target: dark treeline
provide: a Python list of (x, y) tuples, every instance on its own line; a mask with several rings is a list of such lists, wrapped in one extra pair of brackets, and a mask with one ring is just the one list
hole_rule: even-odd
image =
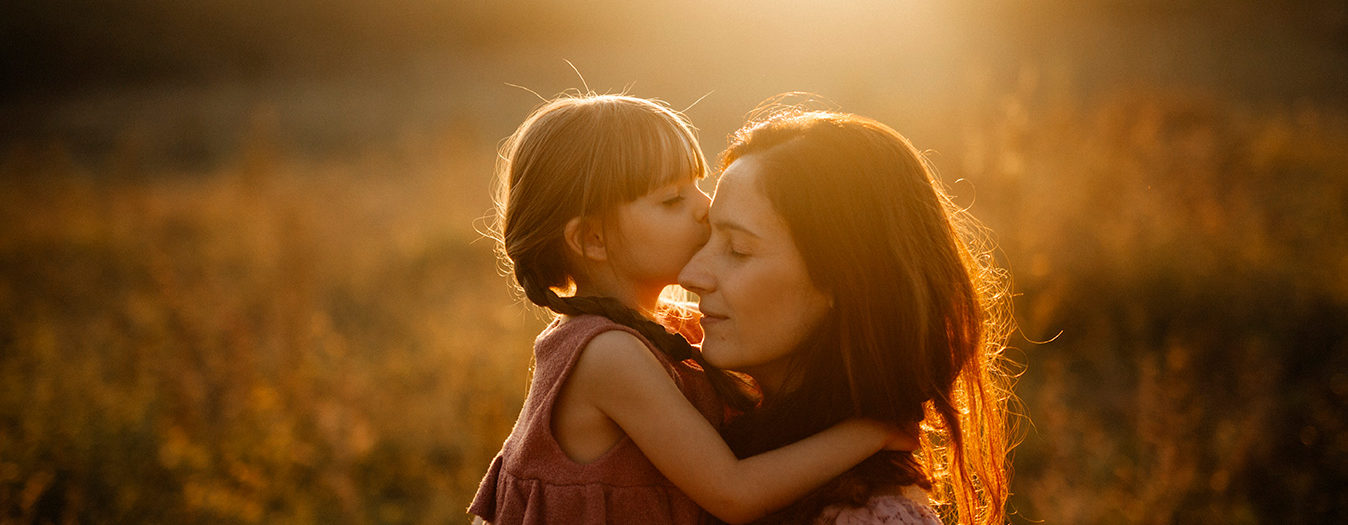
[[(44, 93), (126, 82), (193, 81), (341, 72), (401, 64), (430, 56), (445, 59), (502, 48), (557, 47), (594, 40), (615, 45), (644, 45), (645, 26), (667, 24), (667, 53), (722, 47), (731, 33), (746, 41), (790, 38), (781, 28), (809, 33), (809, 26), (828, 26), (848, 14), (874, 12), (873, 26), (861, 28), (880, 45), (903, 34), (883, 32), (884, 26), (902, 27), (901, 15), (883, 1), (841, 6), (807, 6), (766, 2), (695, 2), (664, 7), (628, 2), (575, 3), (558, 0), (530, 0), (447, 2), (404, 0), (371, 3), (353, 0), (272, 2), (262, 0), (177, 2), (166, 0), (55, 0), (44, 2), (12, 2), (0, 9), (0, 88), (4, 93)], [(1225, 83), (1224, 90), (1263, 96), (1335, 96), (1348, 80), (1348, 8), (1332, 0), (1281, 3), (1223, 2), (1212, 0), (1078, 3), (1054, 0), (1015, 3), (952, 2), (947, 5), (968, 31), (972, 57), (1011, 62), (1066, 60), (1081, 73), (1104, 82), (1165, 77)]]

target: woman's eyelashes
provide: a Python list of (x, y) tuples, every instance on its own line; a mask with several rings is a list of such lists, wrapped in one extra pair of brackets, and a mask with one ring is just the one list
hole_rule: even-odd
[(733, 259), (743, 259), (749, 257), (750, 255), (749, 251), (745, 247), (737, 245), (732, 238), (727, 237), (725, 244), (726, 253)]

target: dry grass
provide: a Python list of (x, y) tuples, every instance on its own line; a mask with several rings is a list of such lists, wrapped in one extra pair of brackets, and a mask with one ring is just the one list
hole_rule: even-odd
[(76, 517), (97, 521), (438, 522), (461, 517), (464, 500), (512, 423), (522, 397), (530, 343), (539, 321), (516, 305), (493, 270), (489, 243), (475, 242), (465, 191), (444, 175), (463, 148), (450, 139), (337, 164), (290, 164), (258, 147), (215, 174), (156, 174), (150, 179), (81, 172), (56, 150), (15, 150), (5, 159), (1, 302), (4, 351), (0, 363), (0, 498), (4, 522)]
[[(492, 145), (458, 132), (323, 160), (289, 155), (259, 131), (223, 166), (185, 173), (147, 163), (131, 143), (95, 164), (72, 161), (57, 145), (16, 145), (0, 162), (0, 522), (255, 522), (434, 523), (459, 520), (480, 475), (512, 423), (523, 397), (530, 342), (542, 321), (513, 300), (472, 223), (486, 208)], [(1348, 345), (1348, 222), (1341, 207), (1348, 201), (1348, 126), (1342, 114), (1303, 108), (1245, 108), (1201, 97), (1141, 92), (1087, 105), (1039, 100), (1028, 94), (989, 98), (969, 111), (936, 161), (947, 180), (967, 178), (980, 194), (973, 211), (992, 227), (1016, 279), (1018, 317), (1028, 338), (1050, 343), (1016, 343), (1027, 368), (1018, 388), (1031, 420), (1017, 455), (1012, 518), (1056, 523), (1325, 521), (1348, 511), (1341, 487), (1348, 481)]]

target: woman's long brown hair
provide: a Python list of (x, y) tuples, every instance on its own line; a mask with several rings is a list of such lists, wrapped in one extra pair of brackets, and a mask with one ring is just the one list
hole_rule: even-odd
[(759, 186), (787, 225), (815, 285), (835, 299), (830, 315), (793, 355), (787, 384), (798, 385), (731, 424), (725, 436), (740, 456), (753, 455), (800, 439), (854, 415), (902, 425), (923, 421), (922, 448), (918, 453), (879, 453), (815, 493), (764, 520), (774, 522), (808, 522), (828, 504), (862, 505), (877, 487), (914, 484), (931, 490), (946, 514), (961, 523), (1002, 523), (1008, 491), (1006, 403), (1010, 397), (1010, 382), (1001, 358), (1010, 325), (1006, 274), (994, 265), (980, 226), (949, 199), (924, 158), (902, 135), (877, 121), (849, 114), (795, 111), (781, 113), (747, 125), (736, 133), (721, 160), (722, 170), (737, 159), (752, 156), (760, 163)]
[(498, 256), (528, 301), (562, 315), (598, 314), (636, 330), (674, 360), (695, 359), (726, 403), (742, 411), (755, 403), (742, 379), (710, 366), (683, 338), (615, 299), (604, 297), (576, 297), (557, 293), (573, 288), (575, 269), (568, 267), (563, 238), (566, 223), (574, 217), (606, 217), (613, 209), (667, 183), (703, 178), (707, 167), (692, 128), (681, 115), (657, 101), (621, 95), (561, 96), (542, 105), (532, 113), (503, 146), (497, 167), (498, 184), (497, 213), (487, 233), (498, 241)]

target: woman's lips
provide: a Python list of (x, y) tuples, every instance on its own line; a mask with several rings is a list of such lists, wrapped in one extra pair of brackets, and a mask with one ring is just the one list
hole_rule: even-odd
[(710, 313), (703, 311), (703, 316), (700, 321), (701, 326), (705, 329), (709, 328), (723, 321), (727, 320), (726, 316)]

